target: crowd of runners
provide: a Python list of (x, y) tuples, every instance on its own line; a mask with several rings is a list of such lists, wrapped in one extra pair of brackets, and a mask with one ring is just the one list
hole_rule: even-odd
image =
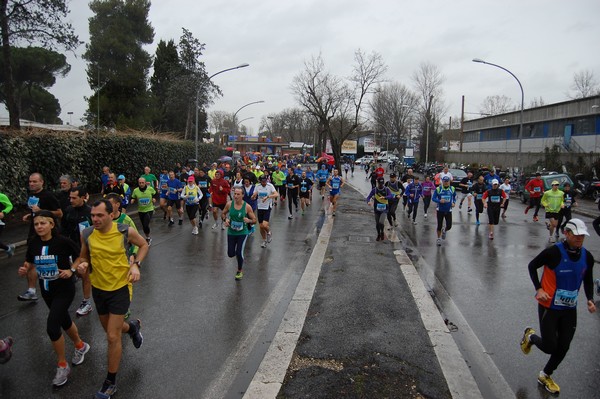
[[(76, 311), (76, 316), (84, 316), (93, 311), (92, 300), (108, 341), (107, 375), (95, 398), (110, 399), (117, 391), (116, 378), (121, 358), (121, 335), (127, 333), (136, 349), (142, 346), (141, 321), (130, 316), (129, 308), (133, 297), (133, 284), (141, 278), (141, 267), (152, 243), (151, 225), (161, 221), (170, 227), (189, 223), (191, 235), (198, 235), (205, 225), (214, 231), (226, 230), (227, 255), (236, 259), (235, 281), (241, 281), (244, 275), (244, 247), (258, 226), (261, 248), (267, 248), (273, 237), (270, 225), (273, 207), (282, 207), (289, 220), (302, 216), (313, 201), (329, 201), (324, 210), (334, 218), (345, 180), (339, 171), (326, 163), (319, 164), (315, 169), (292, 162), (228, 162), (194, 167), (163, 168), (156, 176), (148, 166), (135, 180), (136, 187), (132, 189), (124, 175), (112, 172), (109, 167), (103, 167), (101, 198), (92, 201), (86, 189), (70, 176), (60, 176), (61, 189), (57, 196), (45, 188), (42, 173), (32, 173), (29, 178), (29, 211), (22, 220), (31, 222), (25, 261), (17, 272), (27, 279), (28, 289), (17, 297), (22, 301), (38, 301), (36, 284), (38, 280), (41, 296), (48, 307), (47, 332), (57, 359), (56, 375), (51, 384), (58, 388), (68, 381), (72, 369), (66, 359), (64, 331), (74, 346), (71, 366), (83, 364), (90, 347), (79, 335), (78, 330), (68, 311), (75, 295), (77, 281), (82, 280), (83, 299)], [(550, 392), (559, 392), (558, 386), (550, 377), (566, 353), (576, 322), (576, 294), (583, 283), (588, 299), (588, 311), (594, 312), (592, 271), (593, 257), (582, 246), (587, 230), (582, 221), (572, 218), (571, 209), (577, 203), (568, 186), (559, 191), (559, 182), (552, 182), (552, 189), (545, 192), (539, 176), (524, 187), (530, 193), (530, 204), (525, 211), (533, 210), (533, 221), (537, 222), (540, 207), (545, 207), (549, 242), (555, 244), (561, 232), (565, 239), (542, 252), (528, 265), (540, 308), (541, 337), (530, 326), (525, 329), (521, 347), (525, 354), (535, 345), (552, 356), (537, 380)], [(410, 168), (400, 177), (393, 171), (386, 180), (386, 172), (381, 163), (365, 166), (366, 177), (373, 188), (365, 200), (373, 207), (378, 241), (385, 241), (386, 220), (389, 230), (398, 226), (398, 212), (406, 212), (410, 223), (417, 224), (420, 202), (424, 220), (430, 212), (436, 216), (436, 245), (442, 246), (452, 226), (452, 210), (457, 207), (475, 216), (475, 225), (480, 225), (480, 214), (487, 213), (489, 239), (494, 240), (494, 228), (506, 215), (512, 189), (510, 179), (503, 180), (493, 172), (477, 176), (469, 171), (466, 177), (456, 183), (447, 168), (434, 176), (418, 177)], [(13, 339), (9, 337), (0, 341), (0, 364), (10, 359)], [(0, 221), (13, 209), (10, 200), (0, 193)], [(135, 203), (141, 231), (126, 210)], [(341, 167), (346, 176), (354, 174), (354, 165), (348, 162)], [(566, 278), (562, 272), (565, 267), (578, 273), (575, 279)], [(0, 243), (0, 248), (13, 257), (16, 248)], [(545, 270), (540, 281), (536, 270), (543, 266)]]
[[(17, 273), (27, 279), (27, 290), (16, 298), (21, 301), (38, 301), (38, 290), (48, 308), (47, 333), (57, 359), (56, 373), (51, 385), (58, 388), (68, 382), (72, 366), (81, 365), (91, 346), (80, 337), (76, 324), (68, 313), (75, 296), (77, 280), (82, 282), (83, 299), (75, 313), (79, 318), (93, 311), (92, 300), (108, 341), (108, 360), (106, 377), (95, 397), (101, 399), (111, 398), (117, 391), (116, 378), (122, 354), (121, 335), (127, 334), (136, 348), (142, 347), (141, 321), (130, 316), (129, 306), (133, 298), (133, 284), (141, 278), (142, 265), (152, 243), (151, 231), (154, 213), (168, 226), (183, 225), (186, 217), (191, 227), (191, 235), (198, 235), (205, 225), (215, 231), (226, 230), (227, 255), (237, 261), (235, 281), (243, 279), (244, 251), (248, 238), (258, 227), (262, 249), (267, 247), (273, 236), (270, 225), (271, 212), (276, 205), (285, 208), (288, 220), (303, 216), (315, 197), (329, 202), (328, 212), (334, 217), (344, 180), (328, 163), (319, 164), (316, 171), (292, 161), (255, 163), (229, 162), (194, 167), (165, 168), (156, 176), (147, 165), (130, 187), (125, 175), (113, 173), (107, 165), (102, 171), (100, 196), (96, 199), (73, 177), (66, 175), (60, 177), (60, 190), (56, 195), (47, 189), (42, 173), (31, 173), (28, 184), (28, 211), (22, 219), (31, 224), (24, 262)], [(2, 220), (14, 208), (7, 196), (0, 193), (0, 236), (5, 225)], [(8, 362), (12, 354), (13, 338), (0, 339), (0, 363)], [(66, 358), (64, 331), (74, 347), (70, 365)], [(132, 204), (137, 204), (137, 217), (141, 228), (139, 232), (135, 221), (126, 213)], [(0, 247), (10, 257), (14, 256), (16, 247), (0, 242)]]

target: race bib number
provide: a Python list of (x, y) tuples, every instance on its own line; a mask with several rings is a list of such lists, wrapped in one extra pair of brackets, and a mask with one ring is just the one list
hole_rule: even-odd
[(470, 188), (471, 188), (473, 184), (471, 181), (468, 181), (467, 185), (469, 189)]
[(268, 195), (268, 193), (266, 192), (259, 192), (258, 195), (259, 198), (262, 199), (266, 198)]
[(492, 203), (499, 203), (500, 201), (500, 196), (491, 196), (490, 199)]
[(445, 195), (441, 196), (441, 198), (442, 199), (446, 202), (451, 202), (452, 197), (448, 195)]
[(168, 185), (165, 183), (164, 182), (161, 186), (161, 190), (166, 191), (169, 189)]
[(564, 204), (566, 208), (567, 206), (567, 208), (571, 206), (572, 204), (572, 200), (570, 198), (566, 198), (568, 199), (565, 199)]
[(171, 194), (175, 194), (177, 193), (177, 189), (173, 187), (169, 187), (169, 193)]
[(511, 189), (510, 191), (510, 189), (505, 189), (504, 191), (507, 196), (511, 195), (510, 194)]
[(38, 278), (44, 280), (55, 280), (59, 278), (59, 270), (57, 265), (55, 264), (46, 264), (44, 265), (36, 265), (37, 275), (38, 273)]
[(557, 289), (555, 294), (554, 305), (559, 306), (571, 307), (572, 308), (576, 307), (577, 303), (578, 291), (576, 290), (571, 291), (562, 289)]
[(187, 197), (186, 200), (186, 204), (189, 205), (193, 205), (197, 203), (197, 197), (193, 196), (194, 197)]
[(288, 188), (293, 188), (294, 186), (294, 184), (293, 183), (289, 183), (287, 184)]
[(231, 221), (231, 223), (230, 225), (232, 230), (237, 231), (242, 231), (244, 227), (244, 223), (243, 222), (235, 221)]
[(307, 192), (307, 188), (304, 186), (301, 187), (301, 192)]
[(31, 208), (35, 206), (38, 206), (39, 202), (39, 198), (37, 197), (29, 197), (28, 202), (28, 207)]
[(481, 200), (483, 195), (484, 194), (480, 193), (476, 195), (476, 199)]
[(534, 192), (541, 192), (541, 188), (539, 187), (534, 187)]
[(340, 188), (340, 184), (337, 182), (333, 182), (332, 184), (332, 188), (335, 190), (339, 189)]
[(376, 207), (377, 211), (385, 211), (387, 208), (386, 204), (378, 203), (377, 202)]
[(90, 223), (88, 221), (85, 221), (78, 223), (78, 225), (80, 233), (86, 228), (90, 226)]
[(199, 183), (199, 187), (203, 188), (207, 188), (207, 182), (205, 181), (200, 181)]
[(151, 199), (149, 198), (140, 198), (139, 200), (139, 204), (143, 206), (146, 206), (150, 204)]

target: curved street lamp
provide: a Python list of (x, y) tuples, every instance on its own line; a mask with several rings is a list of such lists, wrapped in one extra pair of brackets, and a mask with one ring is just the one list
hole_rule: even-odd
[(239, 108), (234, 114), (232, 119), (234, 128), (235, 128), (235, 132), (233, 132), (234, 135), (237, 134), (237, 128), (236, 117), (239, 112), (244, 108), (254, 104), (262, 103), (266, 102), (263, 100), (258, 100), (260, 101), (256, 101), (248, 103)]
[(488, 62), (478, 58), (476, 58), (471, 61), (478, 63), (480, 63), (493, 66), (503, 70), (508, 73), (516, 80), (519, 85), (521, 92), (521, 105), (520, 114), (519, 137), (517, 159), (517, 165), (519, 169), (519, 173), (523, 173), (521, 162), (522, 143), (523, 129), (523, 121), (524, 99), (524, 93), (522, 85), (518, 78), (509, 70), (499, 65)]
[(197, 91), (196, 99), (195, 126), (195, 159), (198, 160), (198, 117), (200, 104), (199, 103), (199, 98), (200, 92), (208, 83), (214, 77), (220, 74), (225, 72), (242, 68), (249, 66), (248, 62), (237, 66), (221, 70), (209, 76), (207, 79), (203, 80)]

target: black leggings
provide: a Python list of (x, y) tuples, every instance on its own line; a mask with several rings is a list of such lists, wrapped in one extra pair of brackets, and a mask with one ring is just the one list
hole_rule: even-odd
[(387, 219), (390, 225), (392, 226), (394, 225), (394, 221), (396, 221), (396, 212), (399, 202), (398, 198), (394, 200), (389, 200), (389, 207), (387, 215)]
[(244, 257), (243, 253), (248, 235), (247, 234), (239, 235), (235, 235), (227, 234), (228, 245), (227, 252), (229, 258), (236, 257), (238, 266), (238, 270), (241, 271), (243, 267)]
[(55, 292), (52, 292), (41, 289), (41, 293), (44, 300), (50, 311), (49, 312), (47, 320), (47, 333), (53, 343), (61, 337), (62, 333), (61, 328), (66, 331), (71, 327), (72, 323), (69, 313), (69, 308), (75, 296), (75, 283), (68, 284), (60, 283), (60, 289)]
[(500, 217), (501, 209), (499, 205), (488, 205), (487, 211), (489, 222), (489, 224), (494, 225), (498, 225)]
[(288, 207), (290, 215), (292, 215), (293, 214), (292, 209), (292, 203), (294, 204), (295, 208), (298, 208), (298, 195), (297, 190), (293, 189), (295, 190), (288, 190), (288, 196), (287, 194), (288, 200)]
[(531, 336), (531, 342), (539, 348), (543, 352), (551, 355), (543, 371), (550, 376), (563, 360), (567, 353), (576, 330), (577, 320), (577, 313), (576, 309), (557, 310), (551, 309), (538, 305), (538, 311), (541, 337), (535, 334)]
[(150, 235), (150, 226), (149, 228), (150, 222), (153, 214), (153, 210), (149, 212), (138, 212), (139, 217), (142, 225), (143, 230), (145, 235), (148, 236)]
[(474, 203), (476, 212), (475, 211), (476, 219), (478, 222), (479, 220), (479, 215), (483, 213), (483, 209), (484, 209), (483, 205), (483, 201), (478, 199), (475, 199)]
[(538, 214), (541, 204), (541, 197), (535, 197), (537, 198), (530, 197), (530, 202), (529, 207), (531, 208), (535, 208), (534, 215), (532, 216), (537, 217), (538, 215)]
[[(1, 241), (0, 242), (0, 249), (7, 250), (8, 250), (8, 246)], [(2, 233), (4, 229), (4, 225), (0, 225), (0, 236), (1, 238)]]
[(285, 199), (286, 195), (286, 186), (284, 185), (278, 185), (280, 186), (276, 186), (276, 188), (282, 200)]
[(423, 196), (424, 212), (426, 215), (431, 202), (431, 196)]
[(445, 219), (446, 223), (445, 230), (448, 231), (451, 229), (452, 225), (452, 213), (450, 212), (445, 212), (437, 211), (437, 231), (441, 231), (442, 229), (443, 223)]
[(186, 211), (189, 220), (193, 220), (195, 218), (199, 208), (198, 204), (195, 204), (191, 205), (186, 205)]
[(200, 216), (199, 219), (201, 223), (206, 218), (207, 212), (208, 202), (208, 198), (205, 193), (201, 199), (200, 198), (199, 207), (199, 212)]
[[(558, 224), (557, 225), (561, 231), (564, 230), (566, 224), (570, 219), (571, 221), (572, 215), (571, 208), (562, 208), (559, 214)], [(557, 236), (559, 230), (556, 231), (556, 232)]]
[(418, 208), (419, 202), (409, 202), (408, 205), (408, 211), (409, 217), (412, 213), (412, 218), (414, 222), (416, 219)]
[(384, 230), (385, 224), (384, 224), (386, 217), (386, 212), (382, 212), (375, 210), (375, 218), (377, 234), (379, 235), (383, 235), (384, 234)]

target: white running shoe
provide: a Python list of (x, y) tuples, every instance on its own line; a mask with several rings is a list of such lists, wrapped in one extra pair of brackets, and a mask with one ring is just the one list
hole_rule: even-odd
[(198, 227), (196, 226), (194, 226), (192, 230), (192, 234), (195, 235), (199, 234), (198, 233)]
[(82, 301), (79, 307), (76, 311), (76, 315), (79, 317), (84, 316), (90, 313), (93, 309), (91, 304), (91, 300), (87, 300), (89, 301)]
[(267, 234), (267, 243), (270, 243), (272, 240), (272, 234), (273, 233), (269, 232)]
[(218, 226), (218, 224), (216, 223), (214, 223), (211, 228), (214, 229), (216, 229)]
[(267, 246), (267, 241), (263, 241), (261, 244), (261, 248), (266, 248)]

